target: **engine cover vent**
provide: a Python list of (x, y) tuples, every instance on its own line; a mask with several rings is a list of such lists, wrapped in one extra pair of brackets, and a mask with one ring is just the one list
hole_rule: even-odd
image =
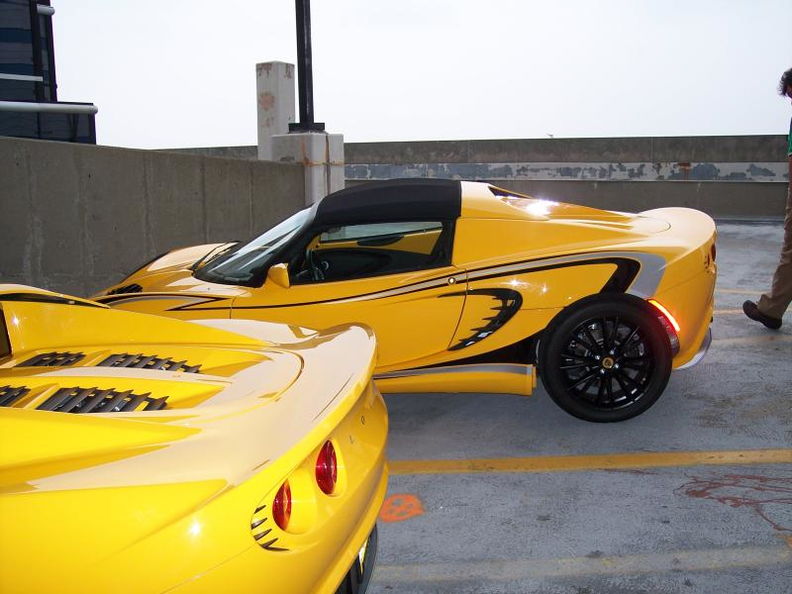
[(133, 283), (128, 285), (122, 286), (107, 292), (107, 295), (112, 295), (133, 293), (137, 293), (142, 292), (142, 286), (135, 283)]
[(0, 406), (7, 407), (11, 406), (30, 391), (27, 387), (16, 387), (7, 385), (0, 388)]
[(17, 365), (17, 367), (47, 367), (70, 366), (83, 359), (85, 355), (82, 353), (58, 352), (50, 352), (37, 355)]
[(130, 390), (120, 392), (110, 389), (84, 388), (74, 387), (76, 388), (62, 388), (36, 408), (40, 410), (74, 413), (96, 413), (129, 412), (137, 410), (159, 410), (166, 407), (167, 396), (158, 398), (152, 398), (149, 393), (137, 395)]
[(119, 367), (175, 371), (180, 371), (192, 373), (198, 373), (201, 365), (188, 365), (186, 360), (176, 361), (170, 358), (161, 358), (154, 356), (147, 356), (139, 353), (135, 354), (122, 353), (111, 355), (98, 364), (99, 366), (114, 367)]

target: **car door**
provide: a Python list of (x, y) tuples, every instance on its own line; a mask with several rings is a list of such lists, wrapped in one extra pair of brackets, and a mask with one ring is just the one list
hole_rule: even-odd
[(374, 329), (377, 338), (379, 355), (378, 368), (409, 367), (411, 362), (446, 350), (455, 332), (464, 305), (465, 293), (464, 271), (450, 265), (454, 223), (438, 221), (403, 221), (340, 226), (310, 233), (288, 263), (289, 283), (275, 283), (270, 277), (261, 288), (250, 288), (247, 293), (235, 299), (232, 308), (232, 317), (276, 321), (318, 328), (353, 322), (363, 323)]

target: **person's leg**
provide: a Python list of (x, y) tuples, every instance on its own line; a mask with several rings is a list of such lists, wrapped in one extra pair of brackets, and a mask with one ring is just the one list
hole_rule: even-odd
[(788, 191), (784, 229), (784, 236), (779, 263), (774, 275), (770, 292), (762, 295), (757, 305), (760, 312), (765, 315), (777, 319), (781, 318), (792, 300), (792, 185)]

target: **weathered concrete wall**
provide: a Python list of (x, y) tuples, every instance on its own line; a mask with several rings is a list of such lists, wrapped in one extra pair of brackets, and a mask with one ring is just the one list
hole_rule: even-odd
[[(787, 184), (786, 137), (782, 135), (744, 136), (479, 140), (404, 142), (345, 143), (347, 186), (369, 180), (408, 177), (437, 177), (488, 181), (508, 189), (562, 201), (568, 201), (609, 209), (635, 211), (671, 205), (682, 205), (700, 209), (718, 218), (755, 218), (770, 219), (783, 217)], [(183, 149), (186, 153), (256, 159), (256, 146)]]
[(77, 295), (88, 295), (118, 280), (157, 254), (180, 246), (246, 238), (304, 207), (303, 168), (299, 165), (225, 159), (107, 147), (4, 138), (0, 140), (0, 282), (23, 283)]
[(787, 184), (739, 182), (618, 182), (489, 180), (501, 187), (547, 200), (562, 201), (611, 210), (636, 212), (669, 206), (681, 206), (698, 209), (720, 220), (736, 219), (779, 220), (784, 214)]
[(637, 211), (664, 206), (690, 206), (721, 218), (775, 218), (783, 216), (788, 178), (785, 136), (760, 136), (573, 139), (485, 140), (372, 143), (347, 143), (346, 148), (346, 173), (348, 186), (368, 180), (404, 177), (437, 177), (489, 181), (505, 188), (546, 198), (617, 210)]
[(248, 145), (246, 146), (213, 147), (179, 148), (163, 149), (163, 151), (184, 154), (212, 157), (230, 158), (248, 160), (258, 160), (257, 154), (258, 148), (254, 145)]
[(646, 137), (570, 139), (527, 139), (360, 143), (346, 143), (346, 163), (489, 163), (529, 161), (542, 162), (635, 162), (639, 161), (658, 162), (678, 162), (729, 161), (734, 162), (785, 161), (786, 135), (757, 135), (753, 136)]

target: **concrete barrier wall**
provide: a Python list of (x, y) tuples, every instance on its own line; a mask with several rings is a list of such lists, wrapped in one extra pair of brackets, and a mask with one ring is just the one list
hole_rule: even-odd
[(345, 153), (347, 164), (364, 163), (489, 163), (531, 161), (538, 162), (670, 162), (715, 162), (719, 161), (746, 162), (786, 161), (786, 135), (756, 135), (752, 136), (644, 137), (570, 139), (566, 138), (405, 142), (346, 143)]
[[(781, 135), (563, 139), (460, 140), (452, 141), (345, 143), (347, 186), (371, 180), (407, 177), (436, 177), (489, 181), (505, 188), (545, 198), (616, 210), (638, 211), (665, 206), (686, 206), (699, 209), (719, 218), (780, 219), (784, 214), (788, 173), (785, 136)], [(181, 149), (186, 153), (256, 159), (256, 146)]]
[(247, 238), (304, 207), (304, 177), (302, 165), (240, 160), (0, 137), (0, 282), (24, 283), (84, 297), (115, 282), (157, 254), (186, 245)]
[(368, 143), (348, 143), (345, 147), (347, 184), (351, 185), (370, 180), (403, 177), (438, 177), (488, 181), (505, 188), (552, 200), (565, 201), (614, 210), (638, 211), (665, 206), (686, 206), (699, 209), (719, 218), (782, 218), (784, 213), (788, 175), (785, 135), (760, 136), (499, 140)]

